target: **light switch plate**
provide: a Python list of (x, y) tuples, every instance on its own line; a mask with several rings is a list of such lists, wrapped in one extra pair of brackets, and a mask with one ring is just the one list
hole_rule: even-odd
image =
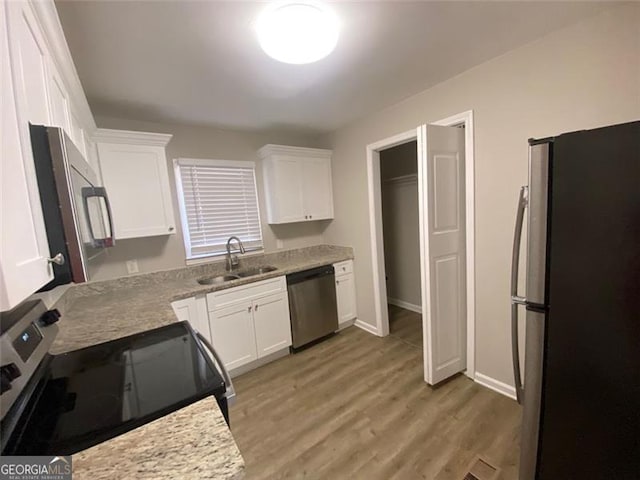
[(138, 273), (139, 269), (137, 260), (131, 260), (126, 262), (127, 273), (131, 274)]

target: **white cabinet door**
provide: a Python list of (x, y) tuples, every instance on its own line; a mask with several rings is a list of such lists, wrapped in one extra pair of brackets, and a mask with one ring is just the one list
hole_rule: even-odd
[(332, 187), (330, 158), (308, 158), (301, 160), (303, 187), (304, 196), (303, 197), (305, 220), (317, 220), (333, 218), (333, 210)]
[(104, 143), (100, 142), (98, 148), (103, 183), (109, 193), (114, 222), (116, 240), (121, 239), (163, 235), (175, 233), (175, 226), (164, 147)]
[(209, 312), (211, 337), (213, 345), (221, 357), (227, 370), (234, 369), (257, 359), (256, 342), (252, 310), (254, 305), (249, 301), (235, 304), (225, 308)]
[(50, 120), (50, 124), (64, 129), (69, 136), (70, 134), (70, 121), (69, 110), (70, 110), (68, 94), (63, 83), (52, 62), (50, 60), (48, 71), (48, 86), (49, 98)]
[(254, 301), (253, 306), (253, 312), (258, 359), (260, 358), (290, 346), (292, 342), (288, 302), (288, 297), (286, 293), (282, 293), (262, 298)]
[(85, 142), (87, 153), (86, 157), (87, 161), (94, 171), (98, 177), (98, 184), (103, 185), (101, 169), (99, 162), (98, 149), (97, 144), (93, 141), (87, 136), (85, 130)]
[(283, 156), (270, 159), (265, 163), (263, 171), (266, 183), (265, 194), (267, 198), (267, 205), (268, 221), (273, 224), (297, 222), (304, 220), (303, 191), (301, 177), (301, 168), (298, 158)]
[(70, 109), (70, 137), (78, 149), (83, 155), (86, 160), (85, 133), (80, 120), (73, 109)]
[(262, 167), (268, 224), (279, 224), (320, 220), (333, 218), (333, 202), (331, 172), (331, 150), (326, 150), (274, 145), (265, 145), (257, 154), (264, 160)]
[(209, 320), (205, 296), (201, 295), (202, 296), (193, 297), (175, 301), (171, 303), (172, 308), (177, 317), (178, 321), (188, 321), (194, 330), (202, 334), (207, 340), (211, 342), (211, 338)]
[(14, 86), (22, 132), (24, 139), (25, 131), (28, 137), (28, 123), (46, 125), (50, 123), (49, 107), (47, 85), (47, 53), (45, 41), (30, 5), (26, 2), (5, 2), (9, 21), (8, 28)]
[[(0, 72), (1, 78), (0, 100), (2, 120), (0, 131), (0, 156), (2, 160), (0, 180), (0, 312), (12, 308), (52, 279), (53, 272), (47, 260), (50, 256), (37, 185), (28, 129), (28, 121), (46, 121), (46, 89), (44, 73), (44, 62), (37, 38), (30, 34), (28, 26), (22, 14), (22, 4), (1, 1), (0, 10), (0, 63), (3, 67)], [(25, 82), (34, 85), (32, 101), (33, 117), (25, 110), (18, 111), (16, 104), (25, 104), (27, 92)], [(25, 59), (24, 70), (18, 60), (10, 65), (9, 40), (11, 44), (12, 54)], [(11, 23), (7, 26), (8, 14), (12, 14)], [(20, 95), (15, 87), (20, 83)]]
[(356, 311), (355, 292), (354, 277), (352, 273), (336, 277), (336, 293), (339, 323), (349, 322), (357, 317)]

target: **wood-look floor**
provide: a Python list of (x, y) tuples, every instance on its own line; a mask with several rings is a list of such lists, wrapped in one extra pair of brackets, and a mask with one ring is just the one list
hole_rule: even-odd
[(231, 409), (232, 432), (246, 462), (248, 479), (310, 478), (320, 479), (409, 479), (462, 480), (472, 462), (479, 456), (501, 470), (500, 479), (515, 479), (517, 470), (520, 409), (516, 402), (478, 385), (461, 375), (433, 389), (423, 382), (422, 350), (393, 335), (382, 339), (352, 326), (332, 338), (297, 354), (286, 357), (236, 378), (237, 402)]
[(389, 319), (389, 325), (390, 335), (398, 338), (415, 347), (423, 349), (423, 339), (422, 318), (421, 314), (392, 305), (388, 305)]

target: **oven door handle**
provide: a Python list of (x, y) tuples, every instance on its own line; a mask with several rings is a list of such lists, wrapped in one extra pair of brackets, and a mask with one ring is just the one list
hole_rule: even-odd
[(222, 360), (209, 341), (199, 331), (195, 331), (196, 335), (205, 347), (211, 354), (218, 365), (226, 385), (226, 391), (225, 396), (229, 405), (231, 405), (235, 401), (235, 397), (236, 393), (229, 373), (225, 367)]

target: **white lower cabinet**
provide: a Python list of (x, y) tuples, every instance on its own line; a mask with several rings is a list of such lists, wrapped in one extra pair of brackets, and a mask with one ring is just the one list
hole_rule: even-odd
[(211, 339), (214, 347), (220, 356), (228, 371), (246, 364), (257, 359), (256, 340), (256, 335), (253, 318), (253, 305), (251, 301), (236, 303), (218, 310), (209, 312)]
[(288, 302), (288, 296), (286, 292), (258, 299), (253, 302), (253, 319), (254, 323), (257, 353), (258, 359), (276, 352), (291, 345), (292, 341)]
[(208, 313), (206, 307), (206, 299), (204, 295), (198, 296), (176, 301), (171, 304), (176, 316), (179, 321), (188, 321), (195, 330), (203, 334), (208, 339), (210, 339), (210, 328), (208, 318)]
[(227, 369), (232, 370), (286, 349), (292, 344), (288, 300), (285, 276), (207, 294), (207, 303), (212, 344), (221, 357)]
[(336, 294), (339, 325), (341, 329), (353, 322), (357, 317), (355, 291), (355, 286), (353, 270), (353, 262), (349, 260), (347, 261), (334, 264), (336, 287)]

